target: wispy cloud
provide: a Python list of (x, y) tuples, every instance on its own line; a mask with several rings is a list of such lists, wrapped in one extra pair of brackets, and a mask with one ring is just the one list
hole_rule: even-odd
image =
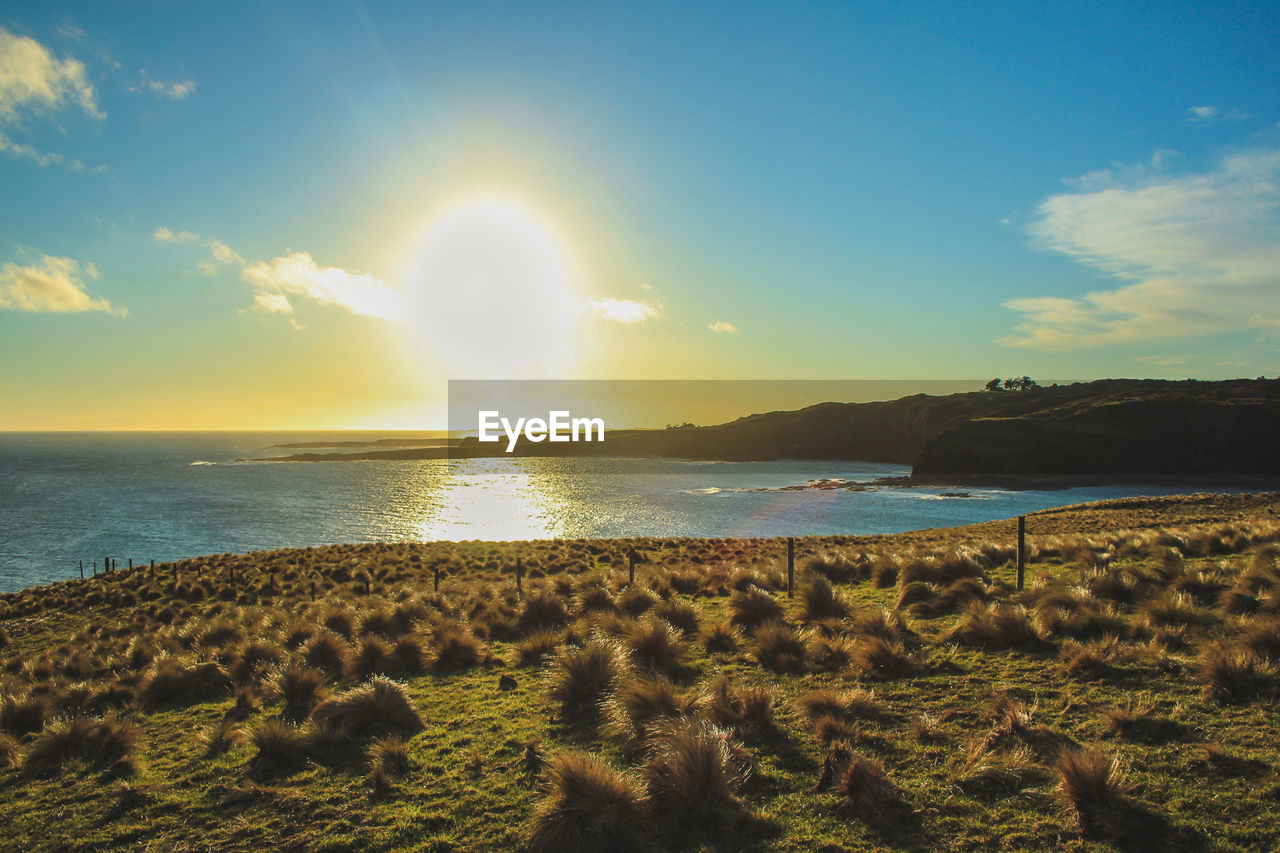
[(199, 274), (210, 277), (216, 277), (220, 266), (235, 265), (243, 266), (246, 262), (241, 255), (225, 243), (216, 239), (204, 239), (191, 231), (185, 230), (176, 232), (164, 226), (159, 226), (152, 235), (155, 242), (182, 244), (200, 244), (209, 250), (211, 259), (196, 262), (196, 270)]
[[(95, 89), (89, 81), (84, 64), (74, 58), (60, 59), (46, 47), (30, 37), (17, 36), (0, 26), (0, 128), (24, 128), (24, 119), (29, 116), (56, 112), (76, 106), (95, 119), (105, 118), (105, 113), (99, 109)], [(81, 160), (67, 157), (59, 153), (41, 151), (30, 143), (15, 140), (0, 129), (0, 152), (12, 158), (29, 160), (42, 167), (61, 165), (73, 171), (90, 171)], [(104, 167), (95, 167), (92, 171), (102, 171)]]
[(38, 263), (26, 266), (8, 262), (0, 270), (0, 309), (40, 313), (108, 312), (122, 317), (127, 315), (127, 310), (114, 307), (105, 299), (96, 298), (88, 292), (86, 279), (93, 280), (99, 275), (92, 263), (82, 267), (76, 259), (43, 255)]
[(1236, 109), (1224, 110), (1217, 106), (1209, 105), (1188, 107), (1188, 121), (1196, 123), (1225, 120), (1238, 120), (1248, 117)]
[(1128, 343), (1142, 340), (1193, 336), (1268, 326), (1280, 317), (1280, 167), (1280, 150), (1261, 149), (1224, 156), (1211, 170), (1172, 176), (1154, 167), (1093, 174), (1074, 191), (1053, 196), (1041, 204), (1030, 230), (1038, 246), (1064, 254), (1117, 279), (1118, 287), (1077, 297), (1041, 296), (1012, 299), (1003, 304), (1023, 316), (1011, 335), (999, 341), (1010, 346), (1060, 348)]
[(337, 267), (320, 267), (308, 252), (293, 252), (268, 261), (260, 261), (242, 269), (242, 278), (256, 288), (254, 299), (259, 308), (277, 313), (286, 313), (292, 309), (288, 298), (292, 296), (308, 298), (321, 304), (339, 306), (354, 314), (394, 321), (402, 320), (407, 315), (404, 294), (371, 275), (352, 273)]
[(728, 321), (716, 320), (709, 324), (708, 328), (714, 333), (721, 334), (734, 334), (738, 331), (736, 326)]
[(1185, 364), (1190, 360), (1186, 357), (1182, 356), (1170, 356), (1144, 355), (1142, 356), (1136, 356), (1135, 360), (1149, 364), (1162, 367), (1171, 367)]
[(153, 239), (158, 242), (173, 243), (182, 243), (197, 242), (199, 238), (194, 233), (184, 230), (175, 233), (170, 229), (164, 226), (159, 226), (153, 234)]
[(190, 79), (186, 79), (174, 81), (161, 81), (150, 78), (146, 68), (140, 70), (140, 80), (137, 85), (129, 87), (129, 92), (149, 94), (168, 100), (183, 100), (194, 94), (197, 87), (195, 82)]
[(88, 80), (84, 64), (72, 58), (61, 60), (33, 38), (15, 35), (0, 27), (0, 123), (11, 124), (18, 122), (23, 112), (55, 111), (74, 104), (96, 119), (106, 117), (97, 105), (95, 90)]
[(662, 314), (662, 307), (660, 302), (649, 303), (627, 299), (615, 299), (609, 298), (600, 300), (590, 300), (589, 305), (590, 309), (607, 321), (623, 324), (636, 324), (643, 323), (660, 318)]

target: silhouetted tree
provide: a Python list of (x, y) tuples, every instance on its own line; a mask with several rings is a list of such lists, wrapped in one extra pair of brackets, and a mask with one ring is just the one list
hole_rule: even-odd
[(984, 385), (984, 391), (997, 391), (1001, 390), (1001, 378), (998, 377), (991, 380)]

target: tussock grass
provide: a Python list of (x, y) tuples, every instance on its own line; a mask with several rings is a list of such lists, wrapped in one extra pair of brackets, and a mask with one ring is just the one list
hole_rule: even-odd
[(310, 716), (311, 723), (328, 735), (347, 741), (361, 741), (388, 734), (414, 734), (425, 728), (422, 718), (414, 706), (403, 684), (383, 677), (375, 677), (368, 682), (348, 690), (322, 702), (314, 708)]
[(616, 685), (618, 679), (630, 671), (624, 655), (615, 642), (597, 637), (582, 647), (566, 647), (558, 651), (550, 666), (547, 681), (547, 692), (550, 698), (559, 704), (561, 713), (568, 715), (578, 715), (596, 710), (603, 696)]
[(232, 680), (220, 666), (212, 662), (187, 664), (176, 658), (165, 657), (157, 659), (140, 683), (138, 690), (138, 700), (145, 707), (153, 708), (166, 703), (191, 703), (211, 699), (230, 692)]
[(130, 775), (138, 769), (135, 754), (139, 739), (139, 731), (132, 723), (109, 717), (96, 720), (84, 717), (60, 718), (50, 723), (31, 745), (26, 754), (22, 770), (29, 775), (51, 775), (60, 773), (74, 765), (103, 771), (116, 776)]
[(753, 585), (734, 593), (729, 602), (730, 624), (752, 635), (759, 627), (782, 621), (785, 615), (783, 607), (775, 597), (759, 587)]
[(643, 771), (649, 798), (655, 812), (660, 815), (704, 815), (730, 811), (737, 807), (736, 793), (749, 774), (749, 768), (742, 750), (734, 744), (728, 731), (706, 721), (693, 718), (663, 719), (651, 727), (645, 746), (647, 758)]
[(545, 769), (545, 796), (532, 815), (529, 848), (540, 853), (570, 853), (606, 850), (628, 851), (638, 848), (648, 826), (647, 796), (642, 781), (634, 774), (616, 770), (599, 757), (582, 752), (567, 752), (551, 757)]
[(1084, 835), (1098, 835), (1115, 831), (1119, 808), (1124, 804), (1128, 790), (1126, 770), (1118, 757), (1098, 749), (1063, 749), (1056, 767), (1059, 778), (1058, 791), (1065, 805), (1074, 812)]

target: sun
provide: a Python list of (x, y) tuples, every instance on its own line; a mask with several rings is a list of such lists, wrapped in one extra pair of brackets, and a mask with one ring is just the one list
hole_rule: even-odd
[(560, 366), (570, 354), (571, 334), (576, 304), (572, 276), (561, 249), (539, 222), (519, 206), (502, 200), (480, 199), (452, 208), (433, 223), (409, 267), (406, 287), (412, 328), (426, 346), (437, 353), (449, 367), (462, 373), (490, 378), (505, 378)]

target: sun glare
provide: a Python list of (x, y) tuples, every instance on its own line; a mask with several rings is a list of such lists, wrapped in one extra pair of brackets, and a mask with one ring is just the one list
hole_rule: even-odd
[(517, 206), (502, 201), (486, 200), (466, 204), (443, 215), (431, 228), (408, 272), (407, 288), (413, 327), (425, 344), (458, 370), (494, 379), (526, 374), (536, 367), (551, 370), (563, 367), (569, 353), (575, 302), (571, 277), (558, 246), (540, 224)]

